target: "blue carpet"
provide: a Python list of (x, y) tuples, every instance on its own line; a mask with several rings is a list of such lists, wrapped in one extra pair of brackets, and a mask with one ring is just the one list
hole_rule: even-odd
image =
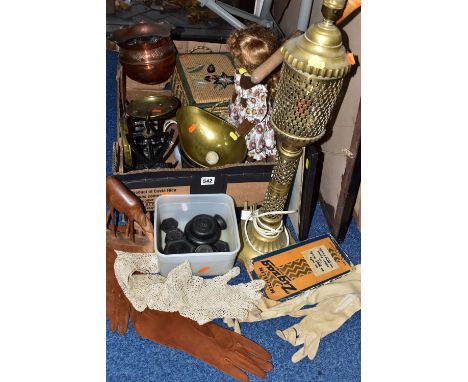
[[(268, 374), (267, 381), (334, 381), (360, 381), (360, 359), (361, 315), (359, 311), (337, 331), (322, 339), (316, 358), (312, 361), (306, 359), (296, 364), (291, 363), (291, 356), (299, 349), (280, 339), (274, 332), (278, 329), (284, 329), (298, 322), (301, 318), (284, 317), (256, 323), (245, 323), (241, 325), (243, 334), (261, 345), (271, 353), (274, 369)], [(108, 381), (212, 381), (234, 381), (234, 379), (206, 364), (177, 350), (159, 345), (138, 336), (130, 325), (125, 337), (111, 332), (107, 321), (107, 335), (106, 368)], [(111, 175), (111, 156), (112, 144), (116, 135), (116, 85), (115, 80), (118, 56), (108, 50), (106, 54), (107, 72), (107, 106), (106, 123), (107, 141), (106, 145), (107, 175)], [(353, 220), (342, 246), (353, 263), (360, 264), (360, 233)], [(308, 237), (330, 232), (319, 205), (317, 204)], [(242, 266), (242, 272), (233, 282), (246, 282), (250, 280)], [(251, 375), (250, 381), (263, 381)], [(218, 324), (223, 325), (221, 320), (215, 320)]]

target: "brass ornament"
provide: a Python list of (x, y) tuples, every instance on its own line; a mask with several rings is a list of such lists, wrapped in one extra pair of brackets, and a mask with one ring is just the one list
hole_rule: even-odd
[(134, 164), (133, 162), (133, 158), (131, 148), (129, 143), (127, 139), (128, 128), (126, 118), (121, 116), (120, 120), (120, 124), (122, 131), (121, 137), (122, 141), (123, 155), (124, 163), (127, 167), (132, 168)]
[(193, 163), (201, 167), (208, 167), (221, 166), (229, 164), (242, 163), (247, 155), (247, 147), (244, 138), (237, 136), (235, 127), (219, 117), (209, 112), (194, 106), (183, 106), (177, 111), (176, 116), (179, 133), (180, 147), (186, 157)]
[(136, 119), (145, 120), (149, 117), (150, 120), (161, 119), (174, 113), (180, 105), (180, 101), (176, 97), (165, 95), (152, 95), (148, 96), (142, 96), (131, 101), (126, 107), (126, 114), (131, 117)]

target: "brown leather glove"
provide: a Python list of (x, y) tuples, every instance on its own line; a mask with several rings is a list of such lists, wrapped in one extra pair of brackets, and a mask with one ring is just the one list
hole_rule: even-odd
[(254, 342), (236, 333), (212, 323), (201, 325), (190, 319), (183, 317), (178, 312), (165, 312), (146, 309), (143, 313), (133, 312), (132, 317), (133, 325), (137, 333), (141, 336), (160, 344), (181, 350), (215, 367), (240, 381), (247, 382), (249, 378), (245, 372), (249, 372), (261, 378), (266, 378), (266, 371), (271, 371), (273, 367), (270, 361), (271, 357), (270, 353)]
[(110, 328), (113, 332), (117, 331), (120, 335), (124, 335), (127, 330), (130, 312), (130, 303), (124, 294), (116, 279), (114, 269), (114, 263), (116, 258), (116, 254), (113, 248), (106, 246), (106, 318), (110, 320)]

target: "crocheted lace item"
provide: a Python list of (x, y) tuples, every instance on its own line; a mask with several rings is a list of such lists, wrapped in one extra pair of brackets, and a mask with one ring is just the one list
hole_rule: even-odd
[[(229, 318), (239, 320), (246, 319), (248, 312), (255, 307), (255, 303), (262, 297), (260, 291), (264, 286), (264, 280), (257, 280), (244, 284), (228, 285), (228, 281), (239, 275), (240, 271), (236, 266), (224, 275), (208, 279), (193, 275), (188, 261), (184, 262), (172, 270), (166, 278), (160, 275), (158, 261), (154, 254), (148, 253), (129, 253), (116, 251), (117, 255), (114, 265), (116, 278), (124, 293), (135, 309), (141, 312), (146, 308), (163, 311), (178, 311), (182, 316), (190, 318), (201, 325), (217, 318)], [(134, 274), (138, 272), (143, 274)]]

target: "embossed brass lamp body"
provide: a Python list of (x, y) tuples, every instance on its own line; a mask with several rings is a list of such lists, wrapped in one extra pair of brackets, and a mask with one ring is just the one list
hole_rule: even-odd
[[(341, 33), (334, 23), (340, 16), (347, 0), (324, 0), (322, 9), (323, 21), (310, 27), (304, 34), (287, 42), (282, 48), (283, 64), (272, 116), (272, 123), (277, 140), (278, 156), (260, 213), (266, 212), (283, 211), (293, 177), (296, 172), (303, 147), (320, 139), (325, 133), (327, 124), (342, 87), (344, 77), (349, 71), (351, 66), (348, 62), (345, 49), (342, 43)], [(287, 242), (287, 230), (274, 239), (265, 237), (249, 222), (247, 228), (250, 244), (244, 240), (244, 248), (240, 258), (244, 261), (264, 253), (284, 247)], [(260, 217), (261, 222), (272, 228), (277, 228), (281, 223), (282, 215), (277, 214)]]

